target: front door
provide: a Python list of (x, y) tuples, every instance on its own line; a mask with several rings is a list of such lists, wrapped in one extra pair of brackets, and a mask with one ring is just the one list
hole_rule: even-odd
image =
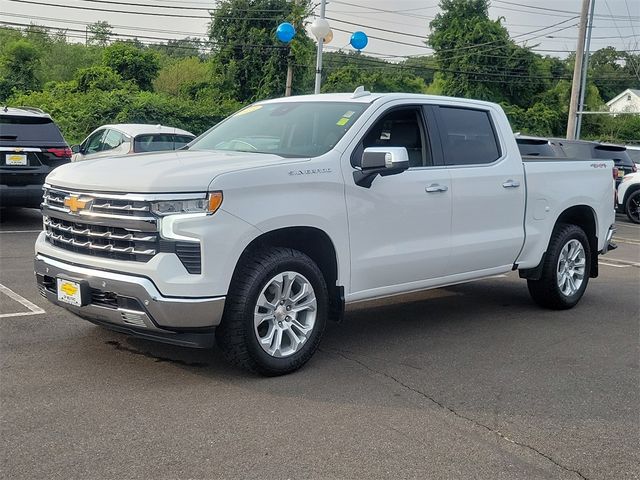
[(389, 294), (410, 289), (413, 282), (417, 285), (427, 279), (436, 278), (445, 274), (448, 266), (451, 219), (451, 184), (448, 169), (435, 166), (421, 107), (397, 107), (388, 111), (372, 124), (355, 149), (352, 155), (361, 155), (364, 148), (374, 146), (405, 147), (409, 153), (410, 169), (397, 175), (378, 176), (369, 188), (361, 187), (352, 182), (351, 172), (345, 172), (346, 182), (346, 205), (349, 222), (351, 257), (351, 292), (353, 300)]

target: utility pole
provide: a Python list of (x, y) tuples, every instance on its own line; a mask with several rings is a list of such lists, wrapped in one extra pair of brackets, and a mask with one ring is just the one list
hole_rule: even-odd
[(577, 124), (575, 138), (580, 140), (581, 132), (581, 126), (583, 118), (582, 113), (585, 108), (585, 104), (584, 104), (587, 86), (587, 78), (590, 50), (590, 45), (593, 25), (594, 17), (595, 0), (591, 0), (589, 19), (584, 59), (582, 69), (582, 76), (580, 92), (580, 98), (578, 106), (578, 111)]
[[(315, 84), (314, 93), (319, 95), (321, 86), (322, 64), (322, 59), (324, 38), (318, 38), (317, 41), (318, 45), (317, 46), (316, 69)], [(326, 0), (321, 0), (320, 7), (320, 18), (325, 19)]]
[(287, 97), (292, 95), (292, 91), (293, 69), (293, 55), (289, 46), (289, 51), (287, 57), (287, 63), (288, 61), (287, 70), (285, 96)]
[(567, 139), (572, 140), (576, 138), (577, 110), (579, 99), (585, 44), (586, 31), (590, 0), (583, 0), (582, 3), (577, 45), (575, 55), (575, 61), (573, 75), (571, 95), (566, 135)]

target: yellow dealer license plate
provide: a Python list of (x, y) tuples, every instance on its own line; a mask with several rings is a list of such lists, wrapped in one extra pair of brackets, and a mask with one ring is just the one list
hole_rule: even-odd
[(7, 155), (6, 156), (6, 164), (9, 165), (27, 165), (27, 155), (25, 154), (9, 154)]
[(65, 279), (57, 278), (57, 297), (59, 301), (70, 304), (76, 306), (81, 306), (82, 304), (81, 291), (80, 284), (76, 282), (70, 281)]

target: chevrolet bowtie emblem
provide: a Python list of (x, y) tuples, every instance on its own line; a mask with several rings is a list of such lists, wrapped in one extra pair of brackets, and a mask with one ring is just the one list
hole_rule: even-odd
[(69, 209), (71, 213), (76, 213), (80, 210), (84, 209), (91, 203), (92, 199), (82, 198), (75, 196), (67, 196), (64, 200), (64, 205)]

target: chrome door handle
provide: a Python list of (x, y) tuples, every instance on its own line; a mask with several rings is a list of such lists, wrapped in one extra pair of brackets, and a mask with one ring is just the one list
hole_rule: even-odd
[(425, 188), (426, 193), (445, 192), (448, 190), (448, 187), (443, 185), (435, 184), (431, 184)]
[(505, 188), (516, 188), (520, 186), (520, 182), (510, 179), (505, 182), (501, 185)]

